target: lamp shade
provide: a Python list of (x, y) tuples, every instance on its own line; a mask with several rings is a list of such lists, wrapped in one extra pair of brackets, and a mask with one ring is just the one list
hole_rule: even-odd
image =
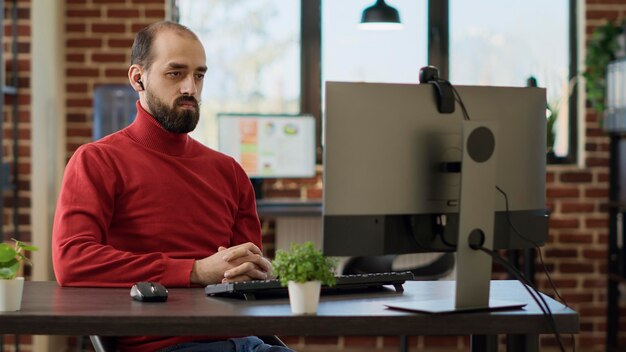
[(359, 25), (359, 29), (399, 29), (402, 27), (400, 19), (399, 12), (394, 8), (386, 4), (384, 0), (377, 0), (375, 4), (368, 7), (363, 11), (361, 21)]

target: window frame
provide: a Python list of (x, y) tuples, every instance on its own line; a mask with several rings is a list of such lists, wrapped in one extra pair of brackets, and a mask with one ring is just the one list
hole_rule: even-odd
[[(318, 121), (317, 126), (319, 134), (321, 130), (321, 73), (323, 69), (321, 65), (321, 0), (301, 0), (302, 8), (302, 14), (308, 14), (302, 18), (302, 62), (301, 66), (302, 82), (301, 108), (303, 113), (312, 113)], [(428, 26), (428, 64), (439, 68), (441, 77), (447, 78), (449, 74), (449, 0), (430, 0), (428, 4), (429, 19)], [(575, 84), (568, 100), (569, 110), (568, 153), (564, 156), (556, 156), (552, 154), (547, 154), (547, 164), (576, 164), (578, 157), (578, 93), (579, 85)], [(577, 0), (569, 0), (569, 69), (568, 78), (571, 80), (578, 76)], [(321, 162), (321, 146), (318, 145), (318, 162)], [(319, 135), (317, 143), (322, 143)], [(318, 23), (313, 23), (315, 19)]]
[[(431, 0), (428, 4), (429, 10), (428, 39), (428, 52), (429, 64), (439, 68), (441, 77), (449, 78), (449, 0), (441, 0), (435, 1)], [(558, 156), (551, 154), (547, 154), (547, 164), (576, 164), (578, 160), (578, 109), (578, 94), (579, 84), (575, 84), (572, 89), (568, 102), (569, 117), (568, 122), (568, 153), (564, 156)], [(569, 65), (568, 79), (571, 81), (578, 76), (578, 23), (577, 12), (578, 4), (577, 0), (569, 0)]]
[(317, 164), (322, 164), (323, 160), (323, 152), (321, 143), (322, 133), (322, 85), (321, 46), (322, 44), (321, 39), (321, 0), (301, 0), (301, 87), (300, 110), (301, 114), (310, 114), (314, 116), (316, 121), (316, 148), (317, 152), (316, 159)]
[[(445, 78), (449, 77), (449, 69), (450, 55), (449, 48), (450, 44), (449, 9), (449, 0), (428, 1), (428, 59), (429, 65), (433, 65), (439, 68), (440, 75)], [(546, 154), (546, 160), (548, 164), (576, 164), (578, 160), (578, 90), (580, 85), (577, 82), (572, 88), (568, 101), (569, 118), (568, 121), (568, 148), (566, 156), (557, 156), (553, 154)], [(578, 75), (578, 19), (577, 14), (578, 4), (577, 0), (569, 0), (569, 39), (569, 67), (568, 80), (575, 80)]]
[[(313, 115), (316, 119), (317, 164), (321, 164), (323, 154), (321, 145), (322, 127), (322, 84), (321, 47), (322, 43), (321, 24), (321, 0), (300, 0), (301, 6), (301, 63), (300, 68), (301, 82), (300, 113), (308, 113)], [(445, 78), (449, 77), (449, 0), (430, 0), (428, 4), (428, 40), (427, 51), (428, 63), (439, 68), (441, 77)], [(578, 93), (579, 85), (575, 83), (569, 98), (569, 114), (568, 151), (565, 156), (547, 155), (547, 164), (576, 164), (578, 157)], [(578, 76), (577, 0), (569, 0), (569, 80), (573, 79)], [(171, 20), (178, 21), (178, 14), (176, 0), (171, 0), (170, 14)]]

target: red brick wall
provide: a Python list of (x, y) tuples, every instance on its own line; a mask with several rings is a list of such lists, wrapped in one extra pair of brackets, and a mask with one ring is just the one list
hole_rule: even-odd
[[(608, 198), (608, 140), (600, 128), (598, 117), (590, 108), (585, 112), (584, 138), (580, 143), (585, 146), (584, 166), (552, 166), (547, 169), (548, 205), (552, 211), (549, 242), (543, 249), (547, 265), (562, 295), (581, 315), (581, 332), (576, 338), (579, 351), (599, 351), (604, 349), (606, 325), (606, 247), (608, 227), (606, 206)], [(164, 0), (66, 0), (67, 114), (67, 148), (68, 158), (78, 146), (91, 140), (92, 108), (92, 92), (98, 84), (127, 82), (126, 74), (129, 60), (129, 48), (137, 30), (147, 24), (165, 18)], [(18, 136), (13, 136), (10, 109), (4, 108), (3, 153), (7, 162), (12, 160), (12, 138), (19, 138), (19, 227), (22, 238), (29, 238), (30, 184), (30, 0), (19, 0), (18, 41), (20, 75)], [(376, 349), (394, 351), (400, 342), (397, 337), (285, 337), (287, 343), (301, 351), (338, 350), (361, 351)], [(626, 12), (626, 0), (587, 0), (585, 31), (589, 36), (593, 28), (604, 23), (605, 19), (625, 18)], [(321, 197), (321, 181), (317, 178), (302, 183), (285, 180), (266, 185), (267, 193), (272, 195), (317, 198)], [(410, 337), (410, 345), (421, 350), (467, 350), (468, 340), (464, 337)], [(3, 213), (5, 238), (12, 230), (12, 194), (4, 192), (6, 208)], [(537, 279), (545, 292), (549, 292), (543, 275), (538, 274)], [(554, 342), (550, 336), (544, 336), (542, 343), (544, 347), (553, 346)], [(10, 50), (5, 33), (5, 59)], [(5, 0), (5, 7), (11, 10), (11, 0)], [(622, 304), (621, 316), (626, 316), (626, 310)], [(6, 102), (10, 103), (14, 98), (6, 95)], [(624, 322), (621, 330), (626, 331)]]
[[(584, 137), (580, 142), (584, 148), (583, 167), (567, 166), (553, 166), (548, 168), (547, 181), (548, 205), (552, 211), (550, 223), (550, 239), (544, 250), (547, 265), (562, 295), (573, 308), (580, 313), (581, 332), (577, 337), (578, 349), (584, 351), (595, 351), (604, 350), (606, 335), (606, 309), (608, 218), (609, 140), (601, 129), (600, 116), (589, 107), (583, 112), (585, 124), (581, 127)], [(586, 10), (584, 28), (587, 42), (595, 27), (605, 24), (607, 19), (613, 20), (626, 18), (626, 0), (586, 0)], [(538, 274), (537, 278), (545, 292), (549, 292), (543, 275)], [(620, 315), (626, 318), (626, 306), (622, 302)], [(621, 333), (622, 346), (626, 346), (626, 334)], [(626, 323), (622, 317), (622, 332), (626, 331)]]
[[(13, 180), (14, 140), (18, 140), (18, 158), (17, 201), (14, 197), (14, 193), (11, 189), (3, 191), (4, 207), (2, 215), (2, 232), (4, 240), (15, 237), (14, 205), (17, 205), (18, 220), (17, 237), (23, 240), (30, 240), (30, 122), (30, 42), (30, 0), (19, 0), (17, 4), (17, 43), (18, 55), (16, 64), (18, 69), (18, 95), (5, 95), (5, 105), (3, 109), (2, 141), (3, 163), (11, 165), (11, 173), (10, 180)], [(5, 0), (3, 55), (7, 84), (13, 85), (13, 76), (11, 72), (13, 68), (12, 55), (12, 46), (14, 42), (11, 36), (12, 26), (11, 13), (14, 7), (11, 1)], [(17, 136), (14, 132), (13, 106), (16, 100), (18, 105)]]
[(80, 145), (91, 141), (92, 132), (93, 102), (92, 97), (95, 87), (100, 84), (119, 83), (128, 83), (127, 75), (130, 58), (130, 49), (136, 32), (150, 23), (165, 19), (165, 6), (163, 0), (66, 0), (66, 52), (67, 96), (66, 100), (67, 116), (67, 144), (68, 158)]

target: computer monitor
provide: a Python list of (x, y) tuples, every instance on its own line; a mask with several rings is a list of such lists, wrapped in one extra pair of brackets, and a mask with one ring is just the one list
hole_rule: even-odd
[[(326, 95), (323, 187), (323, 250), (326, 255), (341, 256), (358, 256), (440, 251), (457, 251), (457, 263), (459, 252), (458, 244), (460, 223), (461, 181), (465, 184), (464, 191), (475, 193), (466, 198), (465, 215), (486, 209), (483, 213), (491, 216), (493, 243), (485, 245), (494, 249), (521, 249), (541, 245), (546, 242), (548, 220), (545, 209), (546, 107), (546, 89), (533, 88), (455, 86), (469, 114), (470, 122), (465, 121), (458, 102), (454, 114), (443, 114), (438, 111), (436, 88), (430, 84), (401, 84), (326, 82)], [(470, 128), (486, 126), (495, 135), (494, 154), (489, 162), (472, 162), (466, 155)], [(491, 275), (491, 257), (478, 268), (457, 268), (457, 282), (467, 270), (483, 278)], [(496, 192), (496, 186), (507, 194), (509, 210), (507, 214), (504, 196)], [(526, 238), (519, 237), (510, 226), (509, 219)], [(483, 252), (470, 255), (487, 257)]]
[(315, 121), (312, 115), (239, 114), (218, 114), (218, 150), (235, 158), (242, 166), (251, 179), (278, 178), (306, 178), (315, 176), (316, 155), (315, 132)]

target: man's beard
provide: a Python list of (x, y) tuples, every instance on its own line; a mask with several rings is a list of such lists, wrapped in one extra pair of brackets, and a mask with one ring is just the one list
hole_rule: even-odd
[[(196, 99), (191, 96), (181, 96), (175, 100), (172, 107), (170, 107), (159, 99), (159, 98), (152, 94), (150, 90), (146, 90), (147, 105), (153, 116), (162, 127), (168, 131), (175, 133), (187, 133), (194, 130), (199, 120), (199, 105)], [(196, 110), (182, 109), (177, 112), (176, 108), (182, 103), (192, 103)]]

